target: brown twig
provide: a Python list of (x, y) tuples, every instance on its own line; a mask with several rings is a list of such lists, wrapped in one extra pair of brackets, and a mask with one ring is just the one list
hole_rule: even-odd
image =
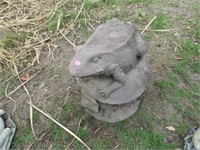
[[(18, 78), (22, 85), (29, 98), (30, 105), (31, 103), (32, 105), (32, 101), (31, 96), (28, 90), (24, 84), (23, 83), (19, 76), (19, 74), (15, 63), (13, 61), (14, 68)], [(34, 130), (33, 123), (33, 110), (31, 104), (30, 107), (30, 121), (31, 127), (33, 134), (37, 140), (37, 137)]]
[(143, 106), (154, 115), (161, 120), (161, 121), (163, 125), (163, 121), (164, 122), (162, 118), (152, 111), (147, 107), (144, 105)]
[(78, 13), (76, 17), (73, 22), (73, 26), (74, 25), (81, 13), (81, 11), (82, 11), (84, 6), (86, 2), (86, 0), (84, 0), (83, 4), (82, 4), (81, 8)]
[(90, 146), (88, 146), (77, 136), (75, 135), (77, 134), (75, 134), (67, 128), (54, 119), (52, 117), (45, 113), (34, 105), (29, 103), (28, 101), (29, 106), (30, 105), (35, 109), (41, 113), (55, 123), (64, 130), (66, 131), (74, 137), (80, 142), (89, 150), (92, 150), (88, 147)]
[(152, 23), (156, 18), (156, 16), (154, 16), (154, 17), (148, 24), (141, 33), (142, 35)]
[(60, 30), (58, 30), (65, 39), (74, 47), (74, 50), (77, 46), (68, 39)]
[[(79, 131), (82, 120), (82, 117), (79, 122), (76, 134), (77, 135)], [(75, 139), (75, 136), (72, 141), (70, 143), (65, 149), (66, 150), (70, 148), (70, 147), (73, 143)]]
[(101, 127), (97, 129), (96, 129), (94, 133), (96, 134), (101, 128)]
[[(156, 32), (167, 32), (175, 30), (176, 29), (169, 29), (157, 30), (146, 29), (145, 31)], [(144, 31), (144, 29), (138, 28), (140, 30)]]
[(8, 93), (7, 94), (9, 84), (8, 83), (5, 89), (5, 96), (9, 99), (14, 102), (14, 108), (12, 113), (13, 115), (16, 109), (16, 104), (15, 100), (11, 97), (10, 97)]
[(47, 135), (53, 128), (54, 127), (51, 128), (46, 132), (42, 135), (41, 134), (40, 138), (31, 143), (28, 147), (27, 150), (31, 149), (33, 145), (37, 143), (39, 141), (41, 141), (43, 137)]
[(8, 96), (12, 95), (14, 93), (20, 88), (23, 86), (33, 78), (37, 75), (40, 71), (36, 73), (27, 80), (21, 83), (21, 84), (8, 94), (6, 95)]

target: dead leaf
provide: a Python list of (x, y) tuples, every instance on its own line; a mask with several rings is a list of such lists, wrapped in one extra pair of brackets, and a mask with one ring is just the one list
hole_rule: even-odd
[(175, 131), (176, 129), (175, 128), (171, 126), (167, 126), (166, 129), (170, 131)]
[(22, 76), (21, 80), (23, 81), (27, 81), (29, 79), (29, 75), (30, 74), (26, 73)]
[(172, 57), (175, 59), (176, 60), (182, 60), (182, 57), (176, 55)]

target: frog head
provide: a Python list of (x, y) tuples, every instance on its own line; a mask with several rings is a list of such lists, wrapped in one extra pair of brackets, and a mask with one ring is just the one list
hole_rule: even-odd
[(108, 62), (112, 61), (111, 58), (108, 58), (108, 55), (104, 54), (106, 53), (97, 52), (90, 50), (86, 50), (81, 46), (76, 49), (76, 53), (74, 57), (69, 66), (69, 70), (72, 75), (76, 77), (84, 77), (94, 75), (98, 75), (104, 72), (104, 71), (106, 67)]

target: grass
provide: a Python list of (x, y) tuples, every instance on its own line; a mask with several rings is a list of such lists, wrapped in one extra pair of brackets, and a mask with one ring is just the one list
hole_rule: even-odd
[(49, 19), (49, 23), (48, 23), (51, 30), (55, 32), (56, 30), (61, 28), (65, 27), (66, 24), (69, 20), (70, 14), (67, 14), (67, 7), (66, 9), (65, 5), (61, 5), (57, 11), (56, 12), (51, 19), (50, 21)]
[[(172, 149), (176, 147), (178, 143), (172, 143), (174, 142), (168, 143), (164, 143), (164, 135), (161, 133), (155, 132), (156, 129), (154, 129), (155, 122), (154, 116), (145, 108), (141, 106), (141, 107), (135, 115), (124, 121), (117, 123), (113, 125), (109, 125), (109, 129), (113, 130), (113, 134), (117, 136), (115, 140), (119, 143), (121, 143), (120, 148), (127, 149)], [(127, 125), (130, 123), (138, 123), (139, 128), (135, 127), (132, 127), (135, 125)]]
[(164, 144), (163, 141), (164, 135), (163, 135), (160, 133), (158, 134), (151, 131), (153, 130), (133, 128), (129, 128), (127, 129), (122, 126), (118, 126), (115, 131), (115, 133), (120, 141), (122, 141), (119, 143), (122, 143), (121, 148), (126, 149), (153, 149), (151, 148), (158, 149), (168, 149), (175, 148), (176, 144), (174, 143)]
[(133, 121), (139, 121), (141, 125), (142, 126), (151, 130), (152, 128), (153, 130), (154, 119), (153, 117), (150, 113), (145, 107), (141, 106), (141, 110), (140, 108), (137, 113), (133, 119)]
[(109, 149), (112, 143), (112, 139), (107, 138), (103, 137), (98, 137), (100, 138), (97, 138), (93, 140), (91, 145), (92, 149)]
[(29, 145), (30, 143), (34, 138), (34, 137), (30, 128), (28, 127), (24, 127), (19, 136), (17, 138), (16, 137), (12, 143), (11, 147), (13, 147), (17, 145), (20, 146), (21, 149), (25, 149), (28, 143)]
[(33, 111), (33, 122), (38, 122), (40, 115), (40, 113), (38, 111), (34, 110)]
[(182, 123), (183, 124), (178, 124), (180, 125), (176, 126), (176, 131), (180, 136), (184, 137), (187, 132), (188, 128), (188, 126), (187, 125)]
[[(88, 131), (86, 127), (85, 125), (85, 127), (81, 127), (79, 130), (77, 136), (78, 134), (78, 138), (79, 136), (82, 140), (86, 141), (84, 140), (89, 137)], [(72, 145), (74, 149), (85, 149), (85, 145), (84, 147), (83, 144), (82, 145), (79, 141), (75, 140), (77, 141), (74, 141), (73, 145)]]
[(48, 136), (48, 138), (49, 138), (54, 142), (57, 147), (59, 143), (61, 148), (63, 145), (61, 144), (67, 144), (67, 142), (70, 138), (70, 135), (65, 132), (63, 132), (63, 129), (55, 127), (56, 128), (53, 128)]
[(190, 74), (199, 73), (200, 73), (200, 67), (199, 69), (200, 63), (198, 56), (199, 58), (199, 51), (200, 45), (196, 44), (191, 41), (185, 41), (182, 45), (182, 49), (178, 50), (178, 54), (181, 59), (182, 60), (176, 61), (172, 61), (169, 63), (171, 67), (168, 68), (168, 75), (166, 79), (159, 80), (155, 83), (158, 88), (159, 86), (160, 90), (160, 96), (165, 97), (166, 99), (166, 94), (168, 98), (167, 98), (173, 105), (176, 109), (186, 116), (193, 119), (197, 122), (198, 122), (200, 110), (200, 103), (198, 100), (199, 96), (199, 91), (200, 87), (199, 84), (196, 84), (189, 80), (189, 78)]
[(110, 5), (119, 5), (123, 3), (123, 0), (104, 0), (102, 1)]
[(4, 88), (0, 83), (0, 98), (4, 93)]
[(164, 29), (166, 27), (167, 21), (167, 16), (166, 15), (162, 13), (158, 13), (157, 17), (154, 21), (151, 26), (153, 29)]
[(139, 3), (146, 6), (147, 5), (151, 4), (153, 1), (154, 0), (129, 0), (129, 2), (136, 4), (134, 3)]
[(0, 63), (2, 70), (0, 71), (3, 71), (7, 73), (13, 73), (14, 68), (13, 63), (17, 64), (17, 66), (22, 67), (20, 68), (24, 67), (23, 64), (24, 64), (22, 60), (21, 62), (21, 59), (17, 59), (16, 56), (16, 51), (13, 51), (13, 47), (17, 47), (19, 45), (20, 41), (15, 37), (10, 35), (11, 36), (8, 36), (0, 38)]
[[(66, 132), (62, 129), (60, 128), (51, 121), (49, 121), (48, 126), (48, 128), (52, 128), (51, 132), (46, 137), (55, 143), (52, 145), (54, 149), (63, 149), (63, 148), (68, 146), (68, 145), (72, 140), (73, 139), (71, 135)], [(73, 104), (65, 104), (64, 106), (63, 104), (61, 111), (54, 116), (61, 124), (66, 125), (72, 120), (73, 121), (72, 117), (73, 118), (77, 118), (74, 120), (80, 119), (83, 117), (80, 111), (77, 111), (77, 109), (75, 105)], [(81, 126), (78, 132), (78, 136), (82, 139), (86, 138), (88, 136), (87, 131), (86, 125), (85, 127), (83, 127)], [(73, 146), (77, 148), (80, 147), (85, 149), (85, 148), (80, 142), (75, 140), (73, 144)], [(72, 131), (75, 133), (76, 133), (76, 130), (73, 129)]]

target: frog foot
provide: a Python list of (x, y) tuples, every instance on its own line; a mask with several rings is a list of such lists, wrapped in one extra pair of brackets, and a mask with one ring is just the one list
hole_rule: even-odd
[(97, 90), (100, 95), (101, 96), (105, 98), (107, 98), (111, 93), (111, 91), (107, 88), (103, 89), (97, 89)]
[(82, 97), (81, 101), (81, 105), (86, 108), (96, 113), (99, 111), (99, 106), (97, 102), (93, 99), (89, 99), (84, 97)]

